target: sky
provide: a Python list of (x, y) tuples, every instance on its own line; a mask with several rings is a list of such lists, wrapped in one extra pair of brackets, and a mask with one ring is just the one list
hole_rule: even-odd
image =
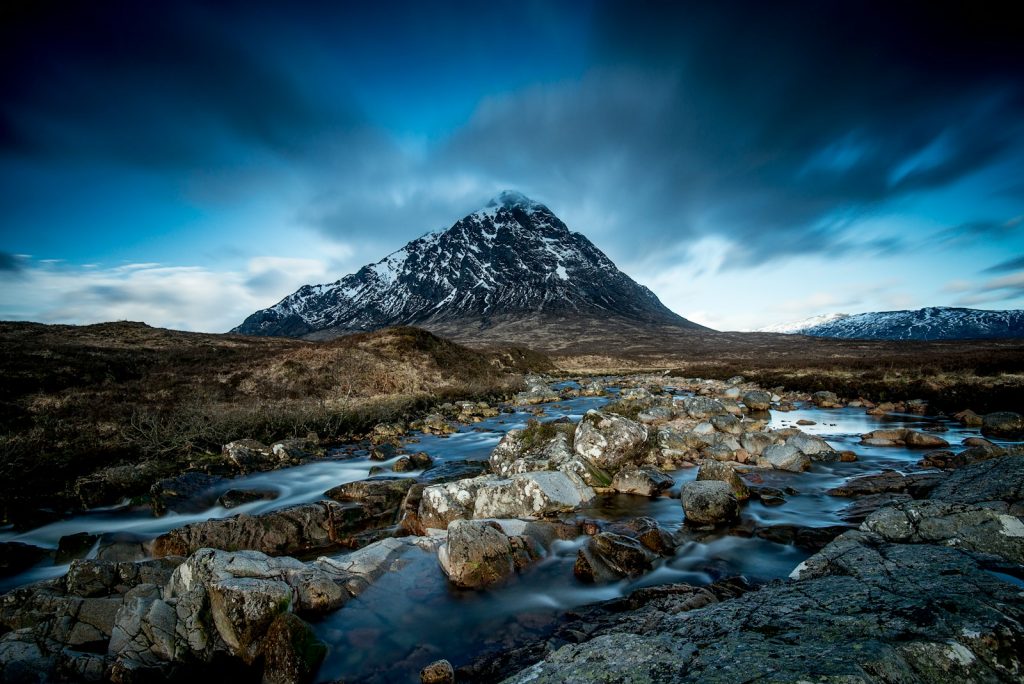
[(1012, 2), (626, 2), (548, 1), (320, 3), (11, 0), (0, 5), (0, 318), (74, 324), (127, 319), (180, 329), (223, 332), (306, 283), (330, 282), (476, 210), (505, 188), (542, 201), (680, 315), (720, 330), (746, 330), (826, 313), (945, 306), (1024, 309), (1024, 26)]

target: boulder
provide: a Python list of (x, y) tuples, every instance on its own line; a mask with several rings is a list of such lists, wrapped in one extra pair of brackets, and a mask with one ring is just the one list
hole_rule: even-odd
[(684, 485), (681, 490), (681, 502), (685, 515), (687, 524), (702, 526), (707, 525), (715, 525), (733, 521), (738, 517), (739, 509), (738, 502), (729, 483), (714, 480), (692, 481)]
[(25, 543), (11, 541), (13, 542), (0, 542), (0, 577), (17, 574), (39, 563), (49, 556), (51, 552), (46, 549)]
[(986, 414), (983, 419), (982, 428), (983, 434), (1000, 437), (1014, 438), (1024, 436), (1024, 416), (1018, 413), (1006, 411)]
[(745, 406), (752, 411), (768, 411), (771, 407), (772, 399), (771, 394), (762, 390), (751, 390), (742, 395), (742, 401)]
[(250, 549), (273, 555), (287, 555), (346, 544), (352, 544), (359, 533), (391, 524), (386, 518), (374, 513), (361, 504), (322, 501), (293, 506), (257, 515), (241, 514), (230, 518), (209, 520), (186, 525), (159, 536), (153, 543), (153, 555), (158, 556), (175, 555), (186, 556), (206, 547), (231, 551)]
[(151, 504), (154, 515), (162, 516), (170, 509), (180, 513), (189, 512), (198, 512), (209, 508), (214, 502), (214, 496), (210, 491), (227, 480), (201, 472), (188, 472), (177, 476), (161, 480), (152, 485), (150, 490)]
[(217, 503), (227, 509), (235, 508), (255, 501), (266, 500), (273, 500), (279, 497), (279, 493), (274, 490), (260, 490), (228, 489), (218, 498)]
[(223, 445), (222, 453), (227, 460), (244, 473), (261, 471), (271, 469), (277, 464), (278, 460), (270, 447), (256, 440), (248, 439), (242, 439)]
[(342, 503), (351, 502), (360, 504), (368, 516), (376, 520), (376, 526), (385, 527), (397, 523), (401, 505), (415, 481), (409, 478), (395, 477), (378, 477), (341, 484), (325, 492), (326, 497)]
[(151, 461), (145, 461), (136, 464), (107, 467), (89, 475), (82, 477), (75, 481), (74, 490), (84, 508), (91, 508), (115, 504), (127, 498), (147, 493), (155, 480), (165, 473), (166, 465)]
[(612, 477), (607, 471), (579, 455), (573, 450), (572, 443), (575, 427), (570, 423), (541, 423), (531, 420), (526, 429), (508, 431), (490, 455), (489, 462), (494, 473), (505, 477), (534, 471), (553, 470), (561, 471), (592, 486), (608, 486)]
[(439, 660), (431, 663), (422, 669), (420, 673), (420, 680), (421, 684), (454, 684), (455, 680), (455, 673), (452, 664), (447, 660)]
[(438, 559), (442, 569), (451, 583), (460, 588), (480, 589), (506, 580), (514, 574), (515, 568), (512, 544), (507, 536), (493, 522), (476, 520), (454, 520), (448, 526), (447, 542), (438, 549)]
[(574, 574), (580, 579), (587, 582), (601, 582), (611, 577), (615, 578), (639, 576), (650, 570), (657, 555), (647, 548), (637, 540), (626, 536), (609, 532), (601, 532), (591, 537), (584, 548), (580, 550), (574, 568)]
[(897, 446), (902, 445), (917, 448), (940, 448), (949, 446), (947, 441), (935, 435), (906, 428), (876, 430), (861, 436), (861, 444), (872, 446)]
[(999, 556), (1015, 563), (1024, 563), (1024, 523), (1020, 518), (977, 506), (939, 501), (907, 501), (875, 511), (862, 523), (861, 530), (875, 534), (888, 541), (902, 543), (924, 543), (939, 544)]
[[(67, 563), (73, 560), (85, 557), (88, 554), (99, 539), (99, 535), (83, 532), (62, 536), (59, 540), (55, 560), (58, 564)], [(6, 555), (0, 552), (0, 559)], [(3, 574), (2, 568), (0, 574)]]
[(766, 467), (794, 472), (801, 472), (807, 470), (810, 466), (810, 458), (791, 443), (772, 445), (764, 449), (762, 456), (757, 465), (764, 463)]
[(835, 393), (830, 391), (817, 391), (811, 395), (811, 401), (820, 408), (837, 408), (842, 407), (843, 404)]
[(589, 463), (602, 470), (613, 473), (625, 464), (638, 458), (649, 434), (646, 427), (617, 414), (605, 413), (595, 410), (589, 410), (583, 417), (575, 430), (573, 447), (575, 452)]
[(695, 396), (682, 398), (682, 408), (690, 418), (698, 420), (708, 419), (714, 416), (728, 413), (726, 407), (718, 400), (703, 396)]
[(674, 483), (672, 477), (654, 466), (638, 466), (630, 464), (625, 466), (616, 473), (611, 483), (611, 488), (621, 493), (653, 497), (670, 488)]
[(742, 501), (750, 499), (750, 491), (733, 467), (727, 463), (711, 460), (704, 460), (700, 464), (696, 478), (697, 481), (720, 481), (728, 484), (737, 500)]
[(813, 460), (830, 460), (830, 455), (836, 452), (823, 438), (811, 435), (802, 432), (798, 432), (792, 435), (786, 440), (786, 444), (793, 446)]
[(745, 432), (740, 437), (740, 446), (753, 457), (761, 456), (765, 449), (777, 443), (777, 438), (772, 432)]
[(452, 520), (472, 518), (478, 490), (499, 481), (498, 477), (491, 475), (484, 475), (473, 478), (464, 479), (427, 486), (423, 491), (418, 512), (419, 523), (425, 528), (445, 529)]
[(831, 496), (852, 497), (885, 493), (900, 493), (905, 492), (916, 498), (923, 498), (942, 481), (945, 474), (933, 471), (920, 472), (904, 475), (896, 471), (889, 470), (880, 473), (853, 478), (839, 486), (825, 492)]
[(968, 409), (967, 410), (956, 413), (953, 417), (966, 427), (982, 427), (984, 422), (983, 417)]
[(317, 638), (309, 624), (292, 613), (281, 613), (275, 617), (267, 631), (262, 643), (263, 665), (262, 681), (266, 684), (294, 684), (312, 681), (317, 673), (319, 666), (327, 652), (326, 646)]
[(494, 480), (477, 489), (473, 510), (473, 518), (495, 518), (538, 517), (554, 513), (571, 511), (594, 498), (595, 494), (590, 487), (558, 471), (540, 471), (513, 476), (507, 480)]
[(970, 464), (953, 471), (928, 494), (930, 499), (956, 503), (973, 504), (1018, 516), (1024, 515), (1024, 457), (1008, 455)]

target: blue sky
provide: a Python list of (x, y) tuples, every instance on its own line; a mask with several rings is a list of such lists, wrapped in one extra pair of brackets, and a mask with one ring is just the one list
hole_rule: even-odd
[(938, 305), (1020, 309), (1024, 304), (1024, 62), (1010, 3), (994, 3), (977, 15), (966, 7), (929, 3), (634, 3), (558, 2), (311, 4), (289, 9), (269, 3), (11, 3), (0, 25), (0, 318), (75, 323), (128, 319), (177, 328), (222, 332), (305, 283), (331, 281), (473, 211), (502, 189), (515, 188), (543, 202), (680, 314), (718, 329), (748, 329), (833, 311), (853, 312)]

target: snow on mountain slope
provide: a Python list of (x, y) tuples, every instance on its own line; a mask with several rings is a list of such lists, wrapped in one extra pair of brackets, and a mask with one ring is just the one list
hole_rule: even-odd
[[(854, 339), (920, 340), (994, 339), (1007, 338), (1024, 338), (1024, 310), (994, 311), (946, 307), (929, 307), (924, 309), (865, 313), (852, 315), (828, 314), (834, 318), (820, 323), (800, 327), (796, 324), (777, 326), (773, 329), (761, 329), (765, 332), (783, 332), (813, 336)], [(808, 319), (808, 324), (815, 319)]]
[(569, 315), (580, 313), (617, 316), (635, 320), (698, 329), (703, 328), (673, 313), (649, 290), (626, 276), (582, 234), (572, 232), (545, 206), (515, 192), (505, 192), (443, 232), (425, 234), (378, 262), (330, 284), (304, 286), (272, 307), (254, 313), (231, 332), (256, 335), (299, 336), (326, 330), (340, 334), (402, 324), (421, 324), (470, 319), (484, 325), (493, 316), (548, 314)]
[(770, 326), (757, 329), (756, 332), (784, 333), (788, 334), (799, 333), (816, 326), (849, 317), (849, 314), (839, 313), (830, 313), (812, 317), (798, 321)]

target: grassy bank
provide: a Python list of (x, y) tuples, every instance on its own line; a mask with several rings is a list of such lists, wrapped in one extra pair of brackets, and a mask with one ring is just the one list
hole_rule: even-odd
[(74, 481), (79, 477), (111, 465), (147, 462), (163, 475), (177, 472), (233, 439), (251, 438), (268, 441), (315, 432), (323, 442), (339, 441), (368, 431), (376, 422), (410, 418), (448, 400), (504, 397), (519, 387), (523, 370), (542, 370), (549, 365), (545, 358), (517, 348), (480, 353), (414, 328), (397, 328), (320, 343), (281, 339), (186, 333), (152, 328), (131, 322), (77, 327), (0, 322), (0, 371), (6, 379), (0, 390), (0, 494), (5, 519), (27, 507), (72, 505)]

